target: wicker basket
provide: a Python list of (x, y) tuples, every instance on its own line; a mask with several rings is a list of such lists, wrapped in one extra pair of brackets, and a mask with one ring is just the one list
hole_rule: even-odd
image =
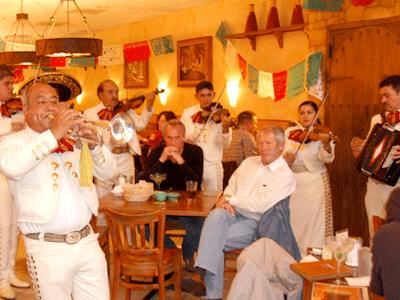
[(125, 184), (121, 185), (123, 191), (122, 193), (125, 200), (129, 202), (144, 202), (148, 200), (153, 194), (153, 184), (142, 181), (138, 183), (140, 184)]

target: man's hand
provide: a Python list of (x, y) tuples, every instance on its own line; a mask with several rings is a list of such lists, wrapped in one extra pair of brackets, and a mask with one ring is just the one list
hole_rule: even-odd
[(164, 163), (168, 160), (170, 160), (174, 163), (179, 163), (177, 164), (182, 165), (185, 161), (181, 155), (178, 151), (179, 150), (177, 147), (171, 146), (166, 146), (163, 150), (163, 151), (159, 159), (160, 162)]
[(354, 157), (357, 158), (359, 157), (365, 144), (366, 140), (364, 140), (358, 137), (355, 137), (352, 141), (351, 145), (353, 154)]
[(146, 107), (147, 111), (149, 111), (150, 112), (154, 103), (155, 99), (156, 96), (154, 92), (151, 92), (145, 95), (146, 99)]
[(222, 129), (222, 133), (226, 133), (229, 132), (229, 128), (231, 124), (231, 121), (229, 117), (223, 114), (221, 116)]
[(400, 145), (396, 145), (398, 146), (394, 146), (393, 148), (395, 151), (393, 153), (393, 159), (397, 160), (396, 161), (396, 164), (400, 164)]
[(76, 110), (70, 109), (66, 109), (62, 108), (60, 112), (56, 115), (53, 121), (50, 129), (53, 135), (56, 139), (57, 141), (61, 139), (71, 130), (76, 126), (78, 126), (83, 123), (83, 119), (79, 117), (83, 114), (82, 113)]
[(219, 199), (214, 207), (224, 209), (229, 212), (230, 212), (232, 216), (235, 216), (236, 212), (232, 205), (227, 201), (227, 197), (228, 198), (232, 195), (223, 194)]

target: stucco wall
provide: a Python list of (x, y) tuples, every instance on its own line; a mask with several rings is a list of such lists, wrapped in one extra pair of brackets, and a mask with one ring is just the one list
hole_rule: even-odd
[[(163, 55), (153, 56), (149, 59), (150, 79), (149, 89), (123, 89), (123, 65), (91, 68), (63, 68), (59, 70), (74, 76), (83, 86), (82, 102), (75, 107), (84, 110), (98, 103), (96, 88), (102, 80), (110, 78), (117, 82), (120, 88), (120, 98), (130, 97), (139, 92), (156, 88), (159, 82), (168, 82), (167, 104), (163, 106), (158, 100), (155, 105), (156, 113), (166, 110), (172, 110), (180, 116), (184, 108), (196, 104), (194, 87), (177, 87), (177, 60), (176, 43), (180, 40), (208, 36), (213, 36), (213, 81), (218, 97), (227, 81), (240, 80), (240, 89), (236, 107), (230, 108), (227, 93), (223, 95), (221, 102), (235, 116), (243, 110), (253, 110), (260, 119), (297, 119), (297, 106), (310, 97), (305, 92), (292, 99), (286, 98), (275, 103), (271, 98), (260, 98), (249, 90), (247, 81), (242, 80), (239, 69), (233, 70), (226, 65), (223, 45), (214, 37), (222, 20), (226, 23), (228, 34), (243, 32), (247, 17), (249, 4), (254, 3), (259, 29), (264, 29), (272, 0), (262, 1), (221, 0), (210, 4), (200, 6), (176, 13), (168, 14), (160, 17), (126, 25), (99, 33), (95, 37), (103, 39), (103, 45), (126, 44), (171, 35), (174, 43), (174, 53)], [(341, 12), (325, 12), (303, 11), (304, 19), (308, 25), (309, 37), (303, 31), (284, 33), (284, 47), (280, 49), (276, 39), (273, 35), (257, 37), (257, 50), (253, 51), (247, 39), (232, 39), (232, 44), (248, 63), (257, 69), (268, 72), (277, 72), (289, 69), (307, 58), (308, 53), (325, 51), (326, 43), (326, 27), (333, 24), (391, 17), (400, 15), (400, 0), (375, 0), (371, 5), (364, 7), (355, 7), (350, 0), (345, 0)], [(290, 24), (294, 7), (298, 0), (277, 0), (277, 6), (281, 27)], [(26, 78), (35, 75), (35, 70), (23, 71)]]

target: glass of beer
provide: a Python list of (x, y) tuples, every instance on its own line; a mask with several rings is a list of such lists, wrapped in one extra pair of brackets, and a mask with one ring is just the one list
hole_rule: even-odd
[(186, 181), (186, 184), (187, 198), (189, 201), (193, 201), (195, 198), (198, 185), (198, 182), (196, 181)]

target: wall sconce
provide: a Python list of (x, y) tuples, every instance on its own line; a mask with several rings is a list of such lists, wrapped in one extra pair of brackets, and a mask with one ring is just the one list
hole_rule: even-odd
[(163, 88), (164, 90), (164, 92), (163, 93), (159, 93), (159, 95), (161, 102), (161, 103), (164, 107), (166, 103), (167, 89), (167, 83), (159, 83), (158, 85), (158, 89), (160, 92)]
[(233, 82), (227, 82), (227, 90), (229, 101), (229, 103), (231, 107), (235, 107), (236, 106), (237, 98), (239, 90), (239, 82), (235, 81)]
[(82, 102), (82, 94), (81, 94), (77, 96), (76, 99), (78, 104), (80, 105)]

